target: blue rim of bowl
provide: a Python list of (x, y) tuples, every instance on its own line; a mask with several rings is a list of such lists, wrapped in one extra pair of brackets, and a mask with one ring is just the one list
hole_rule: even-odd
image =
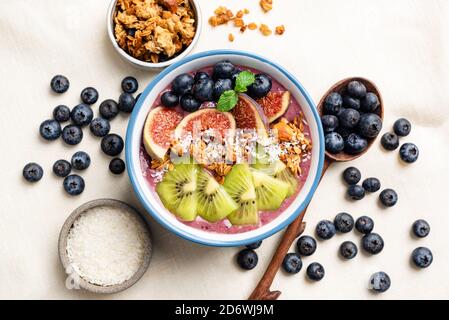
[[(289, 72), (284, 68), (277, 64), (259, 55), (245, 51), (235, 50), (212, 50), (191, 55), (173, 64), (161, 72), (144, 90), (131, 115), (127, 129), (125, 145), (125, 156), (128, 169), (128, 174), (135, 192), (139, 200), (155, 220), (167, 229), (182, 238), (199, 244), (216, 247), (234, 247), (243, 246), (263, 240), (275, 234), (293, 222), (296, 217), (304, 210), (311, 200), (319, 183), (323, 167), (325, 154), (324, 139), (324, 134), (320, 118), (315, 104), (309, 94), (298, 80)], [(197, 237), (192, 233), (188, 233), (175, 227), (167, 222), (159, 216), (149, 200), (143, 197), (144, 192), (138, 182), (136, 174), (142, 174), (140, 168), (135, 168), (133, 161), (133, 155), (131, 146), (132, 142), (132, 132), (137, 119), (137, 115), (143, 106), (143, 102), (148, 95), (153, 89), (157, 83), (175, 69), (194, 60), (215, 55), (226, 55), (243, 56), (255, 59), (267, 64), (275, 68), (286, 76), (300, 91), (306, 100), (310, 107), (317, 125), (320, 138), (319, 141), (319, 159), (316, 174), (312, 186), (305, 199), (295, 211), (284, 222), (260, 235), (242, 240), (228, 241), (216, 240), (210, 239), (206, 240)]]

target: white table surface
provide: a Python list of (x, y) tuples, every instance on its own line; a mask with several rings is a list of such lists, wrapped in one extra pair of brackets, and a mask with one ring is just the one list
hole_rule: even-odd
[[(306, 218), (308, 225), (306, 233), (311, 233), (315, 224), (322, 219), (332, 219), (338, 212), (346, 211), (357, 217), (363, 214), (371, 216), (376, 222), (375, 230), (384, 237), (387, 246), (379, 256), (370, 257), (361, 253), (352, 261), (342, 261), (337, 254), (338, 245), (345, 240), (359, 241), (357, 234), (339, 235), (327, 242), (319, 242), (319, 249), (314, 256), (304, 259), (305, 266), (316, 260), (325, 266), (326, 278), (317, 284), (305, 280), (305, 271), (292, 277), (280, 272), (272, 288), (282, 290), (282, 299), (323, 299), (449, 298), (449, 236), (449, 214), (447, 210), (449, 143), (449, 2), (445, 0), (377, 0), (274, 0), (274, 10), (268, 15), (261, 13), (256, 1), (201, 1), (204, 23), (200, 40), (194, 51), (222, 48), (250, 50), (271, 58), (289, 69), (307, 88), (315, 101), (335, 82), (345, 77), (359, 75), (373, 79), (382, 91), (385, 103), (384, 133), (399, 116), (412, 120), (413, 128), (410, 136), (402, 140), (414, 142), (420, 147), (421, 155), (418, 162), (412, 165), (402, 165), (396, 152), (386, 153), (377, 142), (367, 155), (353, 163), (360, 168), (365, 177), (377, 176), (384, 186), (396, 189), (399, 194), (399, 204), (387, 210), (378, 207), (376, 195), (368, 195), (363, 201), (352, 203), (344, 200), (345, 187), (339, 178), (345, 164), (334, 165), (328, 172), (315, 195)], [(65, 275), (58, 261), (57, 241), (60, 228), (71, 211), (86, 201), (105, 197), (123, 200), (143, 210), (133, 192), (127, 176), (114, 177), (108, 171), (108, 158), (101, 153), (98, 140), (87, 132), (81, 145), (67, 148), (62, 141), (47, 144), (38, 135), (39, 123), (50, 117), (53, 107), (59, 104), (73, 106), (78, 103), (80, 89), (93, 85), (100, 91), (100, 100), (119, 97), (121, 79), (128, 75), (136, 76), (143, 88), (156, 74), (137, 70), (121, 60), (113, 50), (106, 34), (106, 11), (110, 1), (0, 0), (0, 86), (1, 90), (0, 155), (0, 298), (85, 299), (143, 299), (246, 298), (262, 274), (278, 241), (279, 234), (267, 240), (258, 251), (261, 263), (251, 272), (241, 271), (235, 263), (236, 248), (219, 249), (200, 246), (179, 239), (151, 220), (154, 242), (154, 256), (148, 271), (134, 287), (120, 294), (101, 296), (65, 289)], [(236, 29), (224, 27), (211, 29), (205, 21), (220, 3), (235, 9), (250, 8), (251, 14), (247, 21), (264, 22), (273, 27), (281, 23), (286, 25), (286, 35), (266, 38), (255, 31), (240, 35)], [(87, 189), (80, 197), (72, 198), (64, 194), (61, 180), (51, 175), (51, 165), (59, 158), (69, 158), (76, 150), (86, 150), (94, 162), (84, 174)], [(392, 277), (392, 288), (384, 295), (373, 295), (367, 289), (367, 281), (372, 272), (384, 270)], [(434, 263), (428, 270), (416, 270), (409, 263), (410, 251), (419, 246), (429, 246), (434, 252)], [(34, 160), (44, 167), (45, 177), (35, 185), (26, 184), (21, 176), (23, 165)], [(421, 241), (410, 236), (410, 225), (418, 218), (428, 219), (432, 227), (431, 236)], [(49, 82), (54, 74), (65, 74), (71, 81), (70, 91), (60, 96), (50, 93)], [(112, 122), (112, 131), (124, 135), (128, 117), (120, 116)], [(237, 37), (234, 43), (227, 42), (227, 34), (231, 29)]]

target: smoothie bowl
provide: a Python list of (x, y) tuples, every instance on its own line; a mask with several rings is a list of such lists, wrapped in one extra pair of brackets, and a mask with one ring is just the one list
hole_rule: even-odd
[(310, 201), (320, 178), (324, 158), (323, 131), (314, 103), (302, 85), (287, 71), (273, 62), (254, 54), (239, 51), (219, 50), (195, 54), (169, 67), (150, 83), (137, 103), (128, 126), (126, 141), (126, 158), (129, 174), (134, 190), (147, 211), (161, 224), (179, 236), (198, 243), (214, 246), (241, 246), (267, 238), (291, 223)]

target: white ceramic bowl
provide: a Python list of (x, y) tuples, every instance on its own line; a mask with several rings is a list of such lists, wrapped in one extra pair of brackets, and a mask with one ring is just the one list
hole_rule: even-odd
[(114, 31), (114, 23), (113, 18), (117, 1), (118, 0), (112, 0), (109, 6), (107, 14), (107, 30), (108, 36), (114, 48), (120, 56), (121, 58), (130, 63), (136, 67), (147, 70), (159, 70), (179, 61), (189, 54), (196, 44), (200, 36), (202, 28), (202, 16), (198, 0), (190, 0), (191, 5), (195, 15), (196, 25), (196, 32), (192, 42), (188, 47), (183, 50), (180, 54), (175, 57), (164, 62), (156, 63), (146, 62), (135, 58), (130, 55), (124, 50), (119, 46), (115, 38)]
[[(148, 212), (161, 224), (176, 234), (186, 239), (202, 244), (214, 246), (243, 246), (267, 238), (290, 224), (306, 206), (310, 201), (318, 184), (322, 170), (324, 158), (324, 137), (319, 115), (313, 102), (308, 93), (295, 77), (286, 70), (275, 63), (255, 54), (240, 51), (228, 50), (218, 50), (198, 53), (174, 64), (159, 74), (145, 89), (135, 107), (129, 122), (126, 138), (126, 160), (132, 185), (138, 197)], [(306, 119), (309, 123), (313, 144), (311, 166), (308, 177), (301, 191), (289, 207), (278, 217), (271, 222), (255, 230), (238, 234), (220, 234), (196, 229), (183, 224), (158, 201), (157, 195), (149, 186), (142, 174), (139, 155), (142, 138), (142, 132), (147, 115), (158, 94), (168, 86), (176, 76), (182, 73), (194, 71), (204, 67), (212, 65), (223, 59), (229, 60), (235, 64), (254, 68), (270, 75), (286, 88), (301, 105)]]

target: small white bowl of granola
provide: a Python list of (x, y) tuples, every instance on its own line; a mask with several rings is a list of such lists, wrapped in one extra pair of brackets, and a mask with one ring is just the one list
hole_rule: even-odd
[(108, 8), (107, 21), (107, 30), (110, 41), (120, 56), (134, 66), (148, 70), (155, 70), (164, 68), (182, 59), (193, 49), (199, 38), (202, 25), (201, 11), (197, 0), (113, 0)]

